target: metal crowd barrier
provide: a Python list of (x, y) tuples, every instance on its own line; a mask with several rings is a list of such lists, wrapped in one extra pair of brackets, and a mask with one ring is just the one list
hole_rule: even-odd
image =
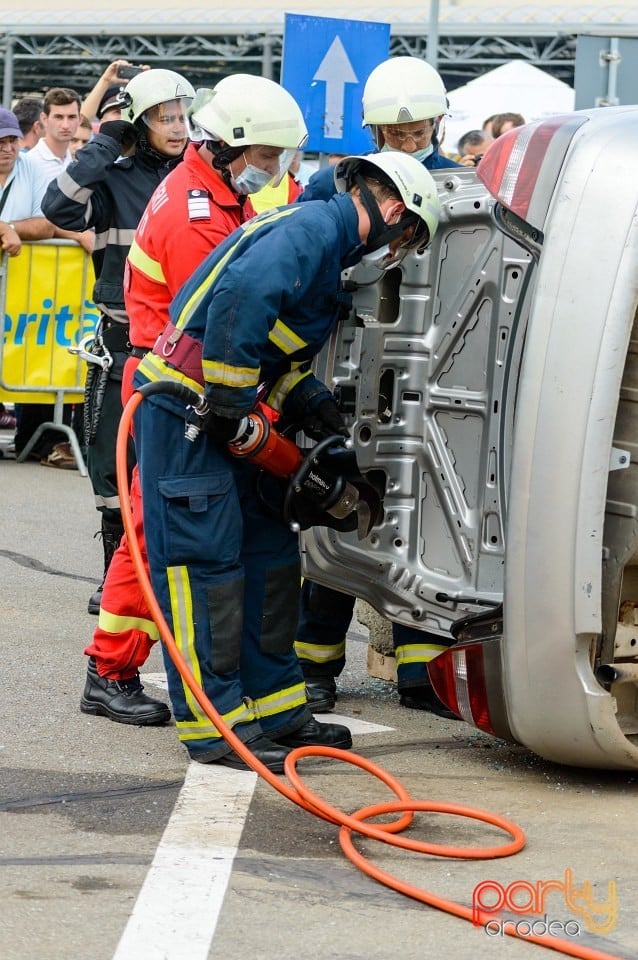
[(18, 403), (51, 403), (53, 407), (52, 419), (39, 426), (17, 459), (23, 462), (45, 429), (52, 428), (67, 435), (81, 475), (86, 477), (87, 471), (75, 430), (63, 423), (63, 403), (83, 403), (86, 365), (79, 355), (68, 352), (94, 331), (100, 314), (91, 299), (94, 277), (91, 257), (76, 243), (69, 240), (52, 240), (33, 243), (23, 243), (21, 253), (13, 258), (3, 255), (0, 260), (0, 307), (4, 315), (4, 336), (0, 338), (0, 399)]

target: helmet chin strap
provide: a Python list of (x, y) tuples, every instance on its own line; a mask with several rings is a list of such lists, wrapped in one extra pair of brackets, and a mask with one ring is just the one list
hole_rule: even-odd
[(246, 147), (231, 147), (227, 145), (221, 146), (219, 141), (209, 140), (205, 140), (204, 144), (213, 156), (213, 167), (220, 172), (221, 177), (232, 192), (237, 196), (240, 207), (242, 208), (248, 197), (242, 194), (237, 194), (232, 182), (232, 175), (230, 171), (229, 164), (240, 156), (245, 152)]
[(389, 243), (402, 234), (406, 226), (406, 221), (403, 217), (397, 224), (389, 225), (384, 220), (379, 207), (378, 202), (360, 174), (354, 173), (354, 181), (359, 188), (361, 201), (369, 217), (371, 225), (365, 247), (366, 251), (370, 253)]
[(213, 167), (219, 171), (224, 181), (231, 190), (235, 192), (232, 182), (232, 176), (229, 167), (230, 163), (242, 155), (245, 151), (246, 147), (232, 147), (225, 144), (221, 146), (220, 141), (210, 140), (204, 140), (206, 148), (210, 151), (213, 156)]

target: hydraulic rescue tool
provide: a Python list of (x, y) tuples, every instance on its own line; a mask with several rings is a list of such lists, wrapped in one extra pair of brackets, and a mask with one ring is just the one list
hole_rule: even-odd
[[(304, 451), (276, 428), (281, 416), (271, 407), (259, 400), (252, 411), (242, 420), (236, 437), (227, 444), (232, 456), (245, 459), (272, 476), (289, 480), (282, 504), (283, 518), (295, 532), (317, 524), (346, 531), (356, 529), (359, 539), (367, 537), (374, 525), (378, 524), (382, 513), (381, 498), (378, 492), (360, 473), (351, 444), (341, 435), (328, 436), (308, 451)], [(187, 423), (186, 436), (194, 440), (199, 434), (197, 420)], [(207, 412), (205, 401), (199, 400), (192, 408), (197, 418), (201, 419)]]

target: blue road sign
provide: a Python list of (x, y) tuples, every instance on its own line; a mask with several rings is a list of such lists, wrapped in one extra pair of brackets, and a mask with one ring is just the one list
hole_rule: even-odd
[(370, 133), (362, 127), (362, 96), (365, 83), (373, 68), (389, 57), (390, 25), (383, 23), (299, 15), (286, 13), (285, 20), (281, 83), (295, 98), (302, 110), (309, 133), (307, 149), (318, 152), (353, 154), (369, 152), (374, 146)]

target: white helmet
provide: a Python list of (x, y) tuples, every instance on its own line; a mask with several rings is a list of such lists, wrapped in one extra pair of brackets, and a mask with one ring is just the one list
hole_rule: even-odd
[[(399, 224), (377, 231), (377, 236), (368, 239), (368, 249), (389, 241), (389, 231), (395, 235), (405, 229), (408, 224), (416, 221), (417, 228), (410, 246), (419, 247), (432, 240), (439, 224), (441, 208), (435, 183), (431, 175), (421, 162), (410, 155), (395, 150), (368, 155), (347, 157), (336, 164), (334, 177), (337, 192), (344, 193), (357, 181), (361, 187), (361, 177), (369, 176), (395, 188), (406, 208)], [(373, 210), (371, 218), (374, 226), (376, 216)], [(368, 209), (365, 196), (362, 190), (362, 200)], [(425, 233), (427, 227), (427, 239)]]
[(160, 104), (179, 99), (184, 99), (190, 101), (195, 97), (195, 91), (189, 81), (179, 74), (171, 70), (159, 68), (143, 71), (131, 79), (120, 94), (120, 102), (122, 106), (122, 119), (135, 123), (149, 109)]
[(393, 124), (438, 118), (447, 112), (446, 90), (440, 75), (429, 63), (416, 57), (404, 56), (392, 58), (381, 63), (370, 74), (365, 84), (363, 95), (363, 126), (376, 126), (382, 124)]
[(231, 147), (247, 147), (253, 145), (264, 145), (290, 150), (301, 149), (307, 139), (308, 132), (300, 108), (290, 93), (277, 83), (266, 78), (247, 74), (236, 74), (220, 80), (212, 90), (204, 89), (199, 90), (189, 112), (192, 139), (222, 141)]

